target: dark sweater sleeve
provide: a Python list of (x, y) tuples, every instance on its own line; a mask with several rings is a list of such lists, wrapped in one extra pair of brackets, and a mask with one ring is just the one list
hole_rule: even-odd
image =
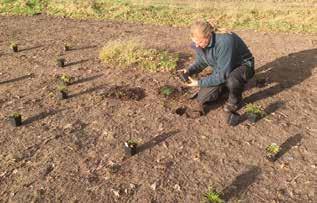
[(188, 69), (189, 76), (190, 75), (196, 74), (200, 72), (208, 66), (208, 65), (201, 56), (197, 53), (196, 54), (195, 62), (191, 65), (190, 66)]
[(198, 81), (198, 83), (200, 87), (204, 87), (217, 86), (224, 83), (226, 79), (226, 74), (227, 76), (230, 72), (232, 68), (233, 56), (233, 42), (232, 38), (229, 38), (221, 43), (218, 49), (216, 50), (217, 64), (213, 71), (213, 72), (210, 76), (202, 78), (202, 79)]

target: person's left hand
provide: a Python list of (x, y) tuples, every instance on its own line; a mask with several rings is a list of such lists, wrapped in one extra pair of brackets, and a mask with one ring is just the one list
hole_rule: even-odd
[(192, 79), (194, 78), (189, 77), (190, 82), (187, 84), (185, 85), (192, 87), (197, 87), (198, 85), (198, 80)]

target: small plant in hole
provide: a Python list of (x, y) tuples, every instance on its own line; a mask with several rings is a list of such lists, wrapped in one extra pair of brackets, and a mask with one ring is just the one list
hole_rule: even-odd
[(170, 86), (165, 86), (160, 88), (160, 93), (165, 96), (167, 96), (167, 97), (172, 95), (174, 92), (175, 90), (176, 89)]
[(62, 74), (60, 78), (61, 82), (65, 85), (70, 85), (72, 82), (73, 78), (70, 76), (66, 74)]
[(57, 61), (57, 66), (60, 67), (64, 67), (65, 65), (65, 59), (63, 58), (58, 58)]
[(68, 95), (68, 91), (65, 85), (59, 85), (58, 88), (58, 97), (60, 100), (67, 99)]
[(66, 43), (64, 45), (64, 50), (66, 51), (70, 51), (71, 49), (71, 48), (70, 44)]
[(137, 147), (138, 143), (135, 141), (131, 139), (129, 139), (124, 145), (126, 154), (130, 156), (132, 156), (136, 154), (137, 152)]
[(266, 148), (267, 158), (270, 160), (274, 160), (275, 156), (279, 153), (281, 149), (280, 146), (275, 143), (273, 143), (269, 145)]
[(258, 107), (257, 105), (253, 104), (249, 103), (251, 104), (247, 104), (246, 108), (245, 106), (245, 111), (247, 115), (249, 121), (251, 121), (253, 123), (257, 122), (259, 119), (265, 116), (265, 112)]
[(205, 198), (205, 203), (224, 203), (224, 201), (221, 197), (221, 194), (211, 188), (207, 191), (209, 192), (204, 193), (204, 195), (203, 195)]
[(10, 121), (12, 125), (16, 127), (22, 125), (22, 117), (20, 113), (15, 112), (15, 113), (12, 114), (9, 118)]
[(18, 46), (16, 42), (11, 42), (10, 47), (13, 51), (14, 52), (18, 52)]

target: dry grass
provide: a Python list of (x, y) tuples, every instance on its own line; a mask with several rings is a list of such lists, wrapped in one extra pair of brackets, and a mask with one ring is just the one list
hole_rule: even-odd
[(161, 51), (154, 49), (148, 49), (137, 39), (131, 39), (129, 40), (117, 40), (109, 41), (103, 48), (100, 53), (100, 59), (105, 63), (113, 67), (127, 68), (132, 67), (137, 67), (151, 72), (162, 71), (172, 71), (176, 69), (178, 58), (177, 54), (166, 52), (168, 51)]
[(152, 24), (180, 26), (187, 26), (191, 24), (193, 20), (200, 17), (216, 19), (221, 27), (225, 27), (231, 29), (249, 29), (271, 31), (294, 32), (317, 33), (317, 0), (311, 0), (230, 0), (226, 1), (216, 0), (211, 1), (205, 0), (125, 0), (41, 0), (0, 0), (0, 13), (5, 14), (34, 14), (40, 12), (45, 12), (51, 15), (61, 15), (76, 18), (96, 18), (109, 19), (121, 21), (140, 22)]

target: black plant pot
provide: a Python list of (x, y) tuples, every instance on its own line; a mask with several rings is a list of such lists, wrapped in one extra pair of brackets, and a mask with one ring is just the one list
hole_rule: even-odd
[(239, 114), (234, 112), (230, 112), (232, 113), (229, 113), (227, 123), (231, 126), (235, 126), (239, 124), (240, 120), (240, 118), (241, 118)]
[(255, 123), (260, 119), (260, 115), (253, 113), (247, 113), (247, 117), (250, 122)]
[(266, 157), (266, 159), (272, 162), (274, 162), (278, 159), (277, 158), (276, 154), (267, 154)]
[(68, 97), (68, 96), (67, 92), (61, 91), (59, 91), (58, 94), (58, 98), (61, 100), (67, 99)]
[(71, 50), (70, 47), (71, 46), (65, 45), (64, 48), (65, 51), (70, 51)]
[(22, 117), (20, 116), (16, 117), (10, 117), (9, 119), (12, 126), (17, 127), (22, 125)]
[(187, 73), (183, 73), (179, 76), (182, 82), (189, 82), (189, 73), (185, 72)]
[(65, 59), (61, 58), (59, 59), (57, 59), (57, 66), (60, 67), (64, 67), (65, 65)]
[(124, 145), (125, 152), (128, 156), (132, 156), (136, 154), (137, 152), (137, 146), (136, 145), (130, 146), (126, 143)]
[(19, 46), (16, 45), (12, 46), (13, 53), (14, 52), (18, 52), (18, 47)]

